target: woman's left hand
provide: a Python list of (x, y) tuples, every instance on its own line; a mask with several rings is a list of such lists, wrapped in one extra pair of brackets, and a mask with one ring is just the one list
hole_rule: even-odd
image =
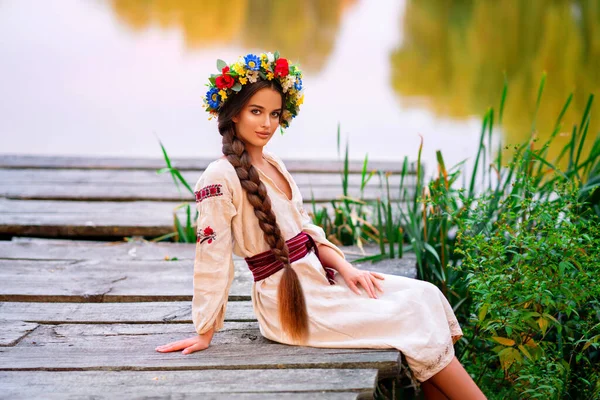
[(348, 263), (345, 267), (337, 270), (343, 277), (348, 287), (350, 287), (356, 294), (360, 295), (361, 291), (357, 286), (359, 283), (371, 298), (378, 298), (376, 291), (376, 288), (383, 293), (383, 290), (379, 281), (385, 279), (383, 275), (376, 272), (357, 269), (357, 268)]

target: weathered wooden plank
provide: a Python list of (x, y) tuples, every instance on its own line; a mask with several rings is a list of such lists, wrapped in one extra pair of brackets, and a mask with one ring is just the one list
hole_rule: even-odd
[[(155, 186), (161, 185), (176, 187), (169, 173), (158, 174), (154, 171), (144, 170), (117, 170), (83, 169), (0, 169), (0, 187), (18, 184), (34, 186), (41, 185), (77, 185), (88, 184), (100, 186), (125, 185), (130, 185), (134, 187)], [(291, 174), (299, 187), (333, 187), (341, 189), (341, 173), (311, 172), (296, 172)], [(183, 171), (182, 175), (192, 188), (204, 170), (195, 170), (193, 171)], [(356, 187), (361, 185), (361, 173), (351, 173), (348, 177), (348, 187)], [(399, 174), (392, 174), (388, 177), (391, 188), (399, 185), (401, 178)], [(377, 175), (368, 180), (367, 186), (378, 186), (382, 183)], [(414, 175), (407, 175), (404, 181), (408, 186), (414, 182)]]
[[(79, 201), (32, 200), (15, 200), (0, 198), (0, 234), (9, 235), (25, 235), (43, 237), (87, 237), (120, 238), (128, 236), (143, 236), (152, 238), (174, 232), (173, 219), (174, 210), (184, 202), (140, 201), (95, 201), (91, 202)], [(317, 210), (324, 208), (328, 210), (329, 215), (333, 215), (331, 204), (317, 204)], [(181, 222), (185, 222), (185, 210), (181, 209), (175, 212)], [(305, 210), (312, 211), (312, 205), (304, 203)], [(192, 212), (195, 213), (195, 203), (189, 202)]]
[[(151, 301), (189, 301), (192, 297), (192, 289), (191, 279), (193, 272), (193, 262), (186, 260), (169, 261), (135, 260), (114, 261), (110, 260), (59, 261), (37, 260), (19, 260), (1, 259), (0, 264), (0, 301), (69, 302), (128, 302)], [(234, 261), (235, 277), (230, 289), (229, 300), (249, 300), (253, 278), (244, 260), (237, 257)], [(397, 273), (401, 260), (393, 260), (387, 263), (367, 264), (370, 270), (386, 273)], [(365, 265), (356, 265), (360, 268)]]
[(0, 383), (2, 387), (1, 398), (20, 399), (42, 398), (47, 399), (82, 398), (96, 399), (107, 398), (198, 399), (243, 398), (272, 398), (277, 399), (282, 397), (299, 398), (353, 399), (359, 396), (365, 397), (372, 396), (377, 376), (377, 369), (258, 369), (252, 370), (153, 371), (101, 371), (0, 371)]
[(160, 353), (154, 350), (155, 346), (195, 335), (192, 326), (180, 324), (81, 324), (43, 325), (22, 339), (15, 347), (0, 347), (0, 370), (10, 371), (21, 370), (127, 370), (228, 369), (347, 368), (374, 368), (379, 370), (382, 377), (398, 373), (400, 354), (396, 349), (368, 349), (320, 348), (300, 346), (291, 346), (273, 342), (261, 336), (257, 323), (230, 322), (214, 336), (210, 347), (203, 351), (185, 355), (180, 352)]
[[(108, 184), (99, 184), (87, 182), (81, 183), (66, 182), (60, 183), (43, 182), (37, 183), (24, 182), (16, 183), (0, 183), (0, 196), (17, 200), (69, 200), (92, 201), (134, 201), (141, 200), (164, 201), (194, 201), (194, 197), (182, 185), (179, 191), (173, 182), (166, 181), (155, 184), (140, 184), (128, 182)], [(315, 203), (326, 203), (338, 198), (343, 194), (340, 181), (333, 185), (299, 185), (300, 193), (304, 202), (309, 203), (314, 197)], [(387, 195), (385, 185), (381, 188), (371, 183), (365, 187), (361, 194), (359, 185), (348, 187), (348, 196), (362, 199), (366, 201), (374, 201)], [(390, 197), (394, 202), (401, 199), (397, 185), (390, 184)], [(189, 184), (194, 187), (195, 181)], [(414, 192), (411, 187), (410, 193)]]
[[(173, 184), (145, 185), (134, 186), (126, 183), (107, 186), (101, 186), (87, 183), (77, 184), (66, 183), (62, 184), (52, 184), (42, 183), (33, 185), (26, 183), (24, 184), (0, 184), (0, 196), (11, 199), (24, 200), (67, 200), (90, 201), (136, 201), (140, 200), (155, 201), (191, 201), (195, 199), (187, 191), (180, 193)], [(326, 203), (338, 198), (343, 194), (342, 188), (337, 186), (325, 187), (317, 187), (301, 186), (300, 191), (303, 199), (306, 203), (314, 197), (316, 203)], [(349, 187), (348, 192), (350, 197), (361, 198), (365, 201), (374, 201), (387, 195), (385, 190), (372, 186), (366, 186), (361, 196), (360, 187)], [(400, 197), (398, 188), (390, 188), (390, 198), (394, 201), (398, 201)]]
[[(23, 321), (47, 324), (74, 323), (179, 323), (192, 323), (191, 316), (191, 301), (175, 301), (173, 302), (143, 302), (121, 303), (48, 303), (26, 302), (0, 302), (0, 317), (7, 321)], [(228, 301), (224, 320), (242, 322), (257, 321), (250, 301)]]
[[(7, 154), (0, 157), (0, 168), (54, 168), (93, 169), (142, 169), (157, 170), (166, 166), (164, 159), (159, 157), (155, 158), (96, 157), (90, 156), (83, 157), (69, 156), (18, 155)], [(343, 168), (343, 160), (303, 160), (287, 158), (283, 160), (287, 169), (291, 172), (340, 172)], [(211, 158), (182, 158), (176, 157), (171, 159), (172, 165), (180, 170), (204, 170), (208, 164), (221, 156), (220, 153)], [(390, 161), (369, 161), (369, 170), (377, 169), (395, 172), (401, 172), (403, 159), (396, 162)], [(349, 170), (353, 173), (361, 173), (364, 160), (349, 160)], [(414, 172), (416, 163), (412, 162), (410, 169)]]
[(9, 346), (13, 346), (21, 339), (32, 331), (40, 325), (36, 323), (27, 322), (16, 320), (9, 320), (2, 314), (0, 314), (1, 317), (0, 322), (0, 347)]
[[(10, 241), (0, 241), (0, 259), (55, 260), (79, 260), (84, 259), (121, 260), (153, 260), (157, 261), (175, 257), (181, 260), (194, 260), (196, 244), (161, 242), (152, 242), (143, 240), (121, 241), (116, 242), (71, 240), (63, 239), (50, 239), (15, 237)], [(345, 254), (347, 259), (351, 260), (378, 253), (380, 247), (373, 245), (366, 245), (364, 255), (356, 246), (339, 246)], [(235, 255), (235, 259), (241, 259)]]
[[(140, 201), (136, 202), (86, 202), (22, 200), (0, 199), (0, 234), (14, 234), (59, 237), (120, 237), (137, 235), (141, 236), (156, 237), (173, 231), (173, 210), (181, 203)], [(183, 209), (176, 213), (181, 220), (185, 221)]]

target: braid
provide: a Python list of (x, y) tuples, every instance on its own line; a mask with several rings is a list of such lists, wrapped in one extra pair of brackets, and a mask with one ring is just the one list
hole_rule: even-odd
[(284, 271), (278, 288), (279, 314), (282, 327), (295, 341), (301, 342), (305, 341), (308, 335), (308, 318), (305, 300), (298, 276), (291, 266), (289, 258), (289, 250), (277, 223), (275, 215), (271, 207), (271, 201), (264, 183), (260, 180), (258, 171), (252, 164), (244, 143), (236, 136), (233, 122), (219, 123), (219, 131), (222, 136), (222, 152), (235, 169), (237, 175), (257, 218), (266, 240), (276, 258), (284, 264)]

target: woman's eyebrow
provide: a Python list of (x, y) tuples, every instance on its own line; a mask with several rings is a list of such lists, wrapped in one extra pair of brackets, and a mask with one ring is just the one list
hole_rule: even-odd
[[(252, 104), (248, 106), (251, 107), (255, 107), (260, 109), (264, 109), (265, 108), (259, 105), (253, 104)], [(272, 111), (279, 111), (282, 109), (280, 108), (276, 109)]]

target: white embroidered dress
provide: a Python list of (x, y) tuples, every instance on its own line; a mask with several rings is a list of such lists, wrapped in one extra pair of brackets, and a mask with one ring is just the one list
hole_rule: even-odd
[[(449, 303), (439, 289), (431, 283), (405, 277), (386, 274), (382, 284), (385, 293), (378, 292), (379, 299), (371, 299), (363, 289), (359, 296), (349, 288), (339, 273), (334, 274), (336, 284), (330, 285), (318, 257), (312, 251), (292, 264), (299, 277), (306, 298), (310, 335), (307, 345), (315, 347), (344, 348), (395, 348), (401, 351), (417, 380), (425, 381), (445, 367), (454, 357), (454, 344), (463, 334)], [(224, 158), (219, 158), (208, 165), (196, 185), (198, 217), (198, 241), (196, 246), (193, 281), (192, 319), (198, 335), (214, 326), (216, 331), (222, 328), (229, 291), (234, 277), (232, 253), (244, 258), (270, 250), (255, 215), (232, 165)], [(297, 185), (279, 157), (263, 149), (264, 157), (279, 170), (289, 182), (293, 193), (291, 201), (266, 174), (259, 170), (261, 180), (266, 186), (277, 221), (285, 241), (303, 231), (312, 236), (316, 243), (329, 246), (345, 258), (343, 252), (326, 238), (323, 229), (312, 223), (310, 217), (303, 208), (303, 201)], [(277, 288), (283, 269), (261, 281), (253, 283), (251, 295), (253, 307), (262, 335), (270, 340), (294, 345), (282, 331), (279, 322), (277, 304)]]

